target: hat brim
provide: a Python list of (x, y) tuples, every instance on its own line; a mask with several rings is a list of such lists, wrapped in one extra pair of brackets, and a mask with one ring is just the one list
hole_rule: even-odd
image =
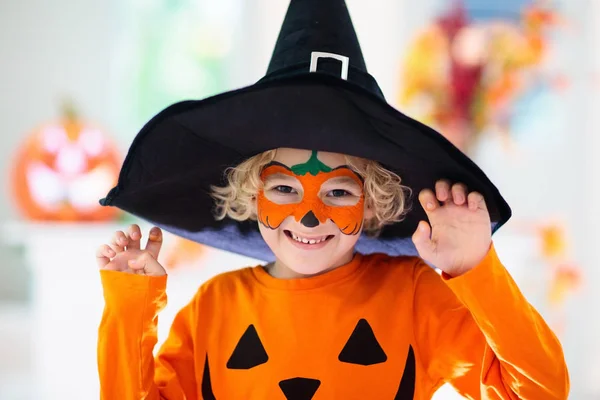
[(465, 183), (469, 190), (481, 192), (486, 200), (494, 232), (511, 217), (511, 210), (497, 189), (479, 167), (435, 130), (401, 113), (380, 98), (349, 82), (323, 74), (311, 74), (263, 82), (202, 100), (177, 103), (161, 112), (145, 125), (135, 138), (127, 154), (117, 184), (100, 203), (106, 206), (114, 206), (178, 235), (210, 246), (266, 261), (273, 260), (273, 255), (262, 239), (255, 221), (239, 222), (230, 220), (218, 221), (214, 219), (214, 202), (210, 195), (210, 185), (224, 185), (224, 171), (250, 157), (270, 149), (286, 147), (342, 153), (374, 160), (402, 177), (403, 184), (411, 188), (410, 210), (403, 221), (385, 227), (377, 238), (361, 237), (356, 249), (365, 254), (379, 252), (395, 255), (416, 255), (411, 239), (419, 220), (428, 220), (416, 197), (423, 188), (433, 188), (438, 179)]

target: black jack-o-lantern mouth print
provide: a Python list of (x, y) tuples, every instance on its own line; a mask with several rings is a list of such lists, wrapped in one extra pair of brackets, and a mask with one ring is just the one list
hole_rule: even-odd
[[(339, 362), (358, 365), (366, 367), (377, 364), (386, 363), (388, 357), (378, 341), (371, 326), (366, 319), (360, 319), (337, 357)], [(226, 367), (233, 370), (248, 370), (268, 362), (269, 357), (254, 325), (249, 325), (239, 340), (227, 362)], [(279, 387), (287, 400), (312, 400), (322, 383), (318, 377), (293, 377), (279, 381)], [(393, 400), (404, 400), (413, 399), (415, 387), (416, 370), (416, 363), (413, 348), (409, 345), (403, 373)], [(204, 372), (202, 382), (202, 395), (205, 400), (216, 400), (212, 387), (208, 354), (205, 360)]]

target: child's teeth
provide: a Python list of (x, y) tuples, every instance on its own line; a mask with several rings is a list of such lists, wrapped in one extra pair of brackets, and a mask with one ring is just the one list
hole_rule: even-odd
[(322, 242), (326, 240), (328, 238), (326, 237), (322, 237), (318, 239), (310, 239), (302, 238), (292, 233), (292, 238), (297, 241), (302, 243), (309, 244), (317, 244)]

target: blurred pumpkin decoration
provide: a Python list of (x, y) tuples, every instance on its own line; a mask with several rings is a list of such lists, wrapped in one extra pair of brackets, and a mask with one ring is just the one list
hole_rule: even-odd
[(541, 253), (542, 257), (549, 267), (550, 279), (548, 283), (547, 294), (547, 303), (550, 307), (550, 315), (549, 321), (558, 336), (562, 336), (565, 332), (567, 328), (567, 311), (566, 307), (568, 299), (576, 292), (581, 289), (583, 282), (583, 274), (581, 268), (573, 261), (569, 255), (569, 249), (566, 230), (562, 224), (550, 222), (542, 225), (538, 228), (541, 242)]
[(198, 243), (173, 235), (167, 233), (167, 235), (171, 235), (172, 239), (166, 247), (165, 251), (161, 255), (163, 258), (162, 262), (167, 270), (175, 270), (192, 269), (197, 268), (206, 257), (206, 256), (209, 251), (207, 247)]
[(106, 221), (116, 219), (120, 212), (115, 208), (99, 206), (98, 200), (116, 183), (121, 162), (121, 157), (116, 147), (102, 130), (78, 118), (73, 107), (67, 104), (63, 110), (63, 116), (59, 121), (48, 123), (33, 131), (18, 150), (12, 172), (12, 186), (15, 202), (26, 218), (37, 221)]
[(553, 274), (550, 287), (548, 293), (548, 298), (549, 304), (553, 307), (561, 307), (567, 300), (568, 296), (579, 289), (582, 284), (582, 273), (579, 267), (574, 264), (564, 263), (566, 264), (559, 264), (553, 268)]
[(514, 221), (512, 227), (517, 234), (535, 238), (537, 245), (537, 254), (531, 261), (535, 263), (539, 260), (542, 267), (541, 276), (535, 276), (535, 286), (543, 289), (543, 303), (546, 307), (544, 311), (545, 317), (557, 335), (562, 336), (567, 328), (567, 321), (568, 301), (583, 289), (585, 281), (584, 271), (573, 257), (570, 242), (570, 236), (565, 222), (560, 218), (553, 218), (547, 217), (543, 219), (534, 219), (530, 220), (522, 219)]
[(582, 281), (582, 271), (569, 256), (567, 234), (565, 228), (561, 225), (557, 223), (548, 223), (539, 227), (539, 232), (541, 244), (541, 253), (543, 258), (549, 265), (551, 269), (551, 275), (550, 286), (548, 292), (548, 302), (553, 307), (561, 307), (566, 301), (568, 296), (580, 288)]

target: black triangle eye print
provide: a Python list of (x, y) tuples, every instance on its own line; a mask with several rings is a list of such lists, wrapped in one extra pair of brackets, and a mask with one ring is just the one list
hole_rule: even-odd
[(241, 337), (227, 363), (227, 369), (249, 369), (265, 363), (268, 361), (268, 356), (253, 324), (249, 326)]
[(387, 356), (377, 340), (373, 331), (369, 323), (364, 319), (360, 319), (357, 324), (344, 347), (340, 353), (338, 358), (340, 362), (362, 365), (366, 366), (381, 363), (387, 361)]

